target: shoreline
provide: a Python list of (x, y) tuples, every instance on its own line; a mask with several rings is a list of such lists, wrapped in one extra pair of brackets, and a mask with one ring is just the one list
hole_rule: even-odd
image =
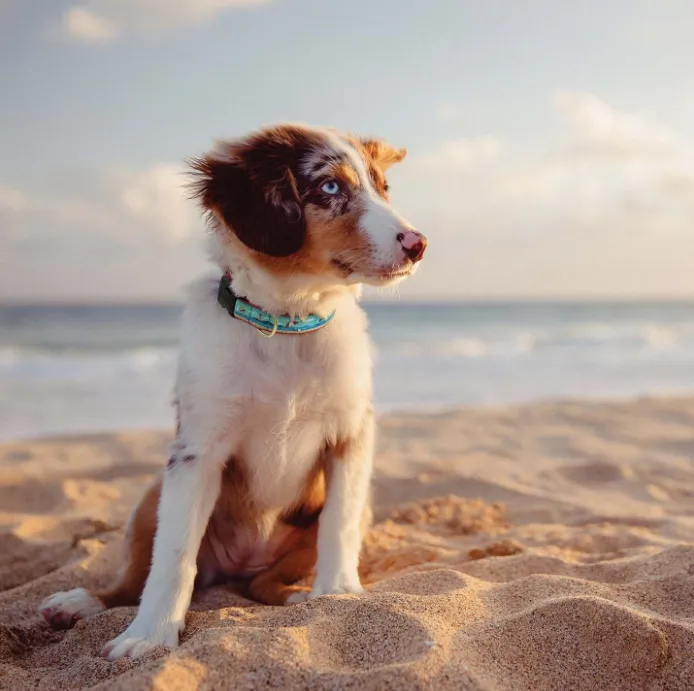
[[(637, 404), (662, 401), (687, 402), (694, 399), (694, 390), (687, 388), (681, 391), (659, 392), (628, 396), (616, 394), (612, 396), (595, 395), (550, 397), (506, 403), (450, 404), (400, 408), (376, 406), (377, 421), (390, 418), (413, 417), (435, 418), (457, 413), (465, 414), (480, 411), (491, 413), (501, 413), (520, 409), (559, 405), (584, 404), (588, 406)], [(125, 433), (133, 433), (172, 434), (174, 427), (174, 416), (172, 412), (170, 427), (145, 425), (141, 427), (121, 427), (117, 426), (62, 433), (48, 433), (31, 436), (5, 437), (0, 434), (0, 447), (10, 444), (30, 444), (36, 442), (55, 442)]]

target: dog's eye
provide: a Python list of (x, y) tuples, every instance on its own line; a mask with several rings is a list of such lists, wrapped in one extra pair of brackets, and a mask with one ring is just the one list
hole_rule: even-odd
[(321, 186), (321, 191), (329, 195), (336, 195), (340, 190), (340, 186), (335, 180), (331, 179), (324, 182)]
[(383, 185), (384, 192), (388, 192), (389, 190), (389, 184), (386, 182), (384, 182)]

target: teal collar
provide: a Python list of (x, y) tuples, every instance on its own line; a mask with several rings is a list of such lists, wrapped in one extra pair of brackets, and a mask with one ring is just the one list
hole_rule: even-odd
[(303, 334), (316, 331), (327, 325), (335, 315), (334, 311), (328, 316), (324, 318), (314, 314), (301, 318), (288, 315), (274, 315), (235, 294), (231, 286), (231, 277), (228, 272), (220, 279), (218, 294), (218, 302), (232, 317), (250, 324), (255, 327), (265, 336), (269, 337), (278, 334)]

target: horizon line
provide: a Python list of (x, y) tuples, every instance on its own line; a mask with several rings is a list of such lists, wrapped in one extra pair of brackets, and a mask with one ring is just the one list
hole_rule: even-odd
[[(411, 305), (424, 304), (443, 305), (447, 304), (462, 305), (537, 304), (628, 304), (632, 303), (673, 304), (694, 303), (694, 294), (689, 295), (656, 295), (634, 296), (616, 295), (514, 296), (466, 296), (454, 298), (449, 296), (413, 297), (390, 299), (364, 297), (362, 303), (376, 305)], [(185, 300), (161, 300), (152, 298), (134, 299), (118, 299), (106, 298), (102, 300), (42, 300), (38, 299), (20, 300), (7, 300), (0, 298), (0, 308), (45, 307), (158, 307), (176, 307), (185, 305)]]

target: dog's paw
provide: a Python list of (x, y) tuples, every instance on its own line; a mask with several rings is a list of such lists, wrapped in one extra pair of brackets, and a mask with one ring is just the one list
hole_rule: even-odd
[(41, 603), (38, 609), (39, 613), (53, 629), (65, 629), (72, 628), (78, 620), (83, 619), (104, 610), (105, 607), (103, 603), (83, 588), (77, 588), (66, 592), (58, 592), (47, 598)]
[(179, 628), (170, 623), (147, 630), (134, 621), (124, 632), (104, 646), (102, 655), (112, 661), (125, 657), (137, 659), (145, 655), (158, 646), (163, 646), (169, 648), (174, 648), (178, 646)]
[(313, 587), (310, 591), (298, 591), (290, 595), (285, 602), (288, 604), (296, 604), (308, 601), (308, 600), (327, 595), (356, 594), (363, 594), (364, 590), (359, 581), (342, 581), (338, 580), (337, 582), (329, 582), (323, 583), (316, 581)]

